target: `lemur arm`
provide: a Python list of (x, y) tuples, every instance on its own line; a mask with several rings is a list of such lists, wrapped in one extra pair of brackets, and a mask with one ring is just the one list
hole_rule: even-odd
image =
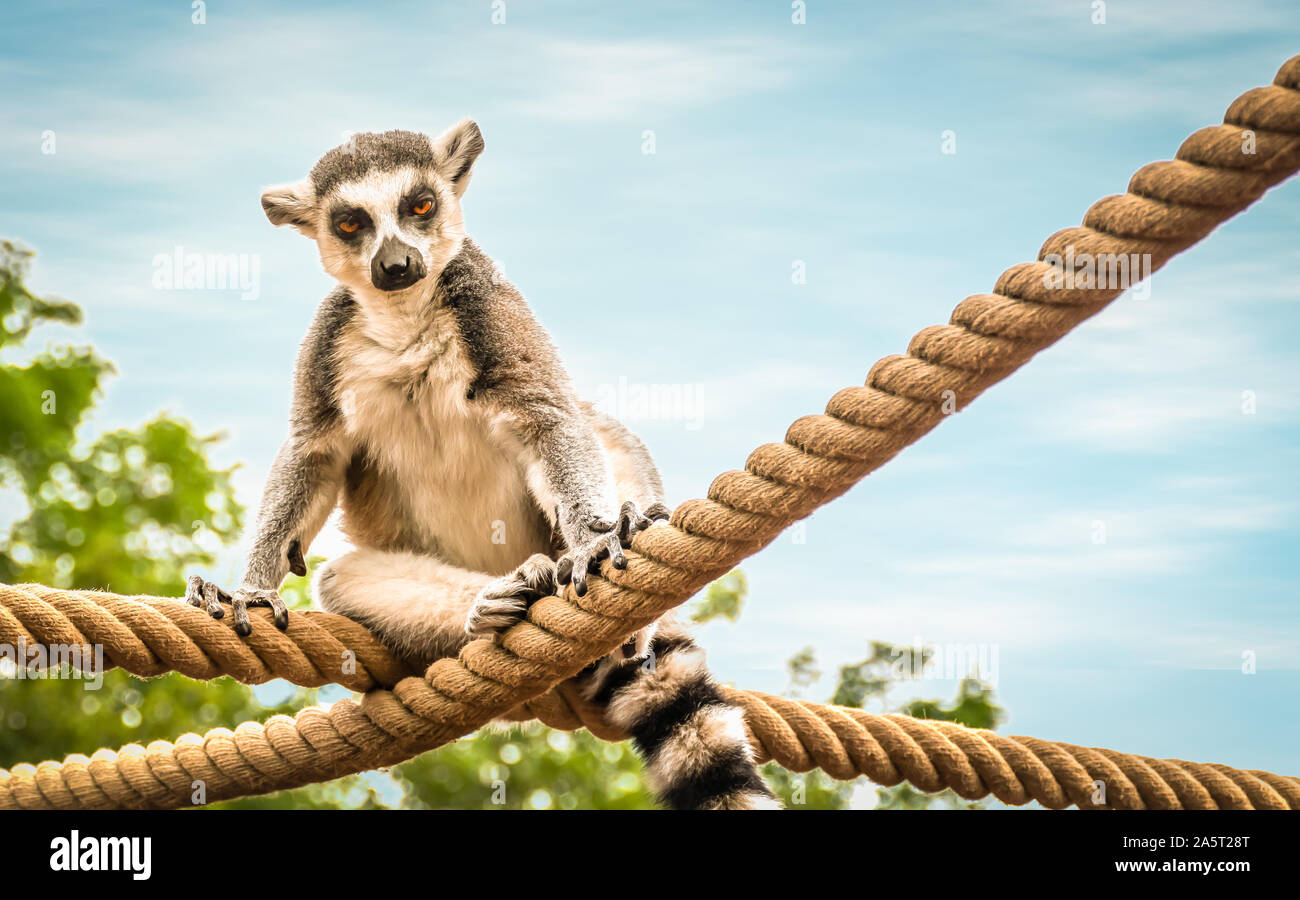
[(560, 584), (572, 582), (579, 597), (585, 593), (588, 568), (607, 556), (618, 569), (627, 565), (621, 543), (652, 523), (630, 498), (617, 497), (607, 454), (579, 402), (554, 345), (514, 286), (504, 279), (478, 247), (467, 239), (462, 250), (445, 268), (440, 279), (440, 291), (456, 317), (460, 333), (476, 373), (468, 392), (470, 402), (488, 404), (514, 426), (515, 433), (534, 456), (534, 471), (530, 472), (529, 485), (542, 508), (556, 513), (556, 522), (568, 550), (556, 566)]
[(254, 538), (240, 586), (231, 594), (196, 574), (188, 579), (186, 598), (191, 605), (205, 607), (214, 618), (224, 618), (223, 599), (231, 603), (237, 634), (251, 634), (247, 606), (271, 606), (275, 624), (283, 630), (288, 624), (288, 609), (278, 595), (279, 584), (289, 570), (305, 575), (304, 554), (334, 508), (345, 476), (348, 457), (342, 436), (342, 414), (335, 397), (334, 343), (354, 311), (354, 303), (345, 291), (335, 291), (322, 304), (300, 349), (295, 369), (289, 436), (279, 451), (265, 483)]
[(275, 624), (283, 630), (288, 624), (288, 610), (278, 593), (279, 585), (289, 570), (305, 575), (304, 553), (334, 508), (344, 476), (346, 460), (341, 452), (320, 440), (307, 440), (301, 435), (291, 435), (278, 453), (267, 479), (258, 515), (255, 536), (240, 585), (232, 594), (195, 574), (188, 579), (186, 598), (191, 605), (204, 606), (215, 619), (226, 615), (220, 600), (231, 602), (236, 632), (246, 636), (252, 632), (247, 610), (251, 606), (270, 606), (273, 611)]
[(523, 443), (536, 457), (529, 481), (533, 494), (543, 508), (554, 511), (555, 521), (567, 549), (558, 562), (556, 573), (560, 585), (572, 582), (579, 597), (585, 594), (588, 570), (606, 556), (617, 569), (627, 565), (623, 547), (637, 531), (650, 527), (651, 521), (632, 499), (618, 496), (609, 458), (600, 439), (568, 389), (567, 377), (562, 374), (537, 391), (518, 385), (506, 390), (490, 391), (484, 399), (501, 405)]
[(303, 556), (336, 505), (344, 474), (346, 460), (338, 449), (328, 446), (316, 446), (299, 436), (292, 436), (281, 446), (268, 476), (257, 518), (256, 534), (246, 565), (240, 589), (248, 591), (277, 590), (286, 573), (306, 574)]
[(248, 559), (241, 589), (276, 591), (288, 570), (305, 575), (304, 553), (336, 505), (348, 460), (342, 436), (342, 413), (336, 396), (337, 368), (334, 351), (339, 336), (354, 315), (355, 303), (346, 291), (334, 291), (321, 303), (298, 353), (294, 373), (289, 437), (276, 456), (267, 478), (258, 515), (255, 539)]
[(250, 606), (271, 606), (277, 627), (287, 628), (289, 611), (278, 594), (279, 585), (289, 570), (301, 575), (307, 573), (303, 556), (336, 504), (346, 465), (344, 454), (321, 434), (312, 439), (294, 433), (282, 446), (272, 466), (265, 485), (257, 519), (255, 534), (240, 585), (232, 594), (195, 574), (188, 579), (186, 598), (193, 606), (204, 606), (215, 619), (226, 615), (220, 600), (230, 601), (237, 633), (246, 635), (252, 632), (246, 609)]
[(557, 524), (568, 548), (572, 549), (589, 540), (593, 524), (608, 523), (608, 527), (598, 527), (597, 531), (609, 531), (613, 526), (613, 516), (617, 510), (617, 498), (610, 495), (612, 480), (608, 462), (602, 446), (583, 416), (571, 409), (547, 409), (543, 413), (523, 414), (524, 428), (539, 459), (541, 476), (547, 500), (554, 501)]

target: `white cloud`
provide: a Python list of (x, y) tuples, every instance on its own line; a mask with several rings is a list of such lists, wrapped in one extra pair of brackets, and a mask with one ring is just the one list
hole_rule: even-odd
[[(319, 151), (342, 140), (344, 130), (406, 127), (435, 132), (464, 115), (538, 118), (553, 122), (635, 122), (649, 129), (668, 117), (781, 85), (791, 80), (800, 68), (800, 51), (789, 43), (745, 38), (683, 40), (559, 38), (517, 27), (492, 34), (493, 64), (487, 69), (477, 68), (479, 50), (451, 42), (445, 52), (410, 61), (409, 79), (429, 84), (438, 101), (414, 105), (407, 90), (379, 89), (359, 69), (321, 69), (322, 61), (352, 59), (360, 47), (385, 46), (392, 38), (387, 25), (371, 27), (349, 15), (346, 23), (325, 13), (306, 23), (300, 18), (232, 19), (221, 39), (199, 44), (178, 40), (169, 32), (140, 36), (130, 57), (144, 67), (118, 75), (124, 85), (141, 78), (162, 85), (162, 96), (87, 93), (82, 69), (58, 70), (42, 85), (46, 103), (21, 107), (0, 141), (8, 165), (33, 170), (59, 166), (69, 171), (134, 180), (182, 180), (230, 161), (244, 147), (264, 155)], [(486, 82), (471, 94), (475, 109), (463, 109), (452, 86), (456, 77), (473, 66)], [(267, 80), (309, 72), (318, 74), (294, 86), (291, 104), (267, 88)], [(41, 133), (52, 128), (58, 136), (58, 154), (48, 158), (40, 152)], [(260, 66), (230, 66), (235, 46), (240, 57), (264, 60)], [(169, 84), (189, 87), (185, 96), (167, 97)]]
[(956, 575), (972, 578), (994, 577), (1004, 580), (1035, 580), (1055, 577), (1086, 574), (1093, 578), (1132, 575), (1152, 575), (1175, 572), (1184, 566), (1190, 558), (1187, 549), (1166, 546), (1142, 548), (1108, 548), (1090, 551), (1083, 549), (1040, 554), (1021, 552), (954, 554), (910, 561), (899, 565), (899, 570), (905, 574), (923, 576)]
[[(1197, 502), (1141, 503), (1117, 507), (1113, 501), (1090, 509), (1073, 509), (1025, 520), (1023, 509), (999, 510), (997, 521), (1009, 523), (999, 528), (986, 512), (987, 506), (973, 501), (952, 504), (948, 533), (965, 532), (977, 536), (970, 552), (943, 553), (884, 562), (883, 570), (905, 576), (943, 577), (955, 576), (976, 581), (1017, 582), (1069, 577), (1085, 581), (1185, 573), (1211, 563), (1215, 557), (1240, 547), (1232, 540), (1235, 535), (1285, 531), (1296, 523), (1297, 504), (1273, 498), (1202, 490)], [(970, 510), (967, 523), (959, 517), (962, 509)]]
[(1240, 400), (1222, 392), (1209, 392), (1192, 389), (1164, 389), (1152, 387), (1126, 391), (1114, 391), (1088, 395), (1055, 408), (1040, 420), (1041, 426), (1055, 437), (1112, 450), (1137, 451), (1172, 451), (1193, 428), (1213, 426), (1226, 427), (1230, 421), (1242, 422)]
[(689, 43), (647, 39), (612, 41), (561, 39), (519, 42), (513, 60), (520, 69), (533, 72), (532, 80), (541, 82), (541, 95), (515, 101), (511, 107), (526, 114), (557, 121), (634, 121), (652, 128), (656, 118), (699, 107), (716, 105), (736, 96), (781, 86), (793, 76), (797, 57), (791, 44), (750, 40), (704, 40)]

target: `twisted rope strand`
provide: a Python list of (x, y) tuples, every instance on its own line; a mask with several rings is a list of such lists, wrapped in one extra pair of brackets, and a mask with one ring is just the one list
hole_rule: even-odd
[[(743, 709), (756, 757), (801, 772), (817, 768), (842, 781), (863, 776), (888, 787), (906, 780), (927, 793), (949, 788), (968, 800), (991, 796), (1012, 806), (1035, 801), (1050, 808), (1180, 809), (1300, 809), (1300, 779), (1176, 760), (1163, 760), (966, 728), (949, 722), (920, 720), (725, 688), (725, 698)], [(0, 806), (29, 808), (154, 808), (175, 806), (178, 794), (205, 803), (322, 781), (367, 768), (398, 763), (433, 745), (426, 737), (409, 740), (374, 726), (386, 717), (373, 703), (390, 703), (387, 691), (373, 691), (359, 704), (343, 700), (327, 709), (307, 708), (294, 717), (275, 716), (263, 725), (252, 723), (150, 744), (69, 757), (62, 763), (17, 766), (7, 775), (0, 769)], [(628, 735), (605, 721), (603, 708), (584, 700), (570, 681), (508, 712), (506, 717), (520, 721), (535, 718), (558, 730), (585, 728), (605, 740), (624, 740)], [(326, 630), (350, 620), (315, 612), (316, 626)], [(271, 666), (271, 677), (295, 678), (300, 669), (277, 670)], [(0, 591), (6, 609), (13, 588)], [(204, 795), (193, 794), (196, 781), (205, 785)]]
[[(1198, 130), (1183, 143), (1173, 161), (1152, 163), (1135, 173), (1127, 193), (1095, 202), (1080, 225), (1049, 236), (1036, 260), (1004, 271), (991, 292), (960, 302), (947, 325), (925, 328), (912, 339), (906, 356), (888, 356), (871, 367), (865, 385), (837, 392), (822, 415), (805, 416), (790, 426), (784, 443), (763, 445), (750, 454), (743, 471), (724, 472), (711, 484), (707, 497), (680, 505), (669, 524), (638, 534), (623, 572), (604, 565), (585, 597), (545, 597), (498, 644), (475, 640), (454, 659), (437, 660), (420, 678), (387, 661), (372, 637), (308, 614), (294, 614), (288, 633), (277, 634), (267, 615), (257, 615), (246, 646), (233, 639), (228, 627), (167, 601), (25, 586), (15, 606), (0, 611), (0, 634), (54, 637), (49, 643), (103, 643), (113, 663), (143, 675), (175, 669), (200, 678), (225, 673), (257, 682), (285, 669), (303, 684), (337, 680), (367, 692), (359, 704), (349, 700), (255, 723), (149, 744), (0, 772), (0, 805), (30, 807), (180, 806), (193, 804), (191, 782), (203, 781), (208, 801), (283, 789), (393, 763), (456, 738), (523, 704), (558, 714), (555, 702), (537, 699), (775, 538), (783, 529), (845, 491), (937, 425), (948, 408), (960, 409), (1119, 296), (1123, 288), (1051, 284), (1053, 254), (1150, 255), (1152, 272), (1300, 169), (1300, 56), (1284, 63), (1271, 86), (1251, 89), (1231, 104), (1221, 125)], [(951, 787), (963, 796), (1029, 797), (1049, 806), (1093, 805), (1100, 781), (1107, 806), (1131, 808), (1251, 804), (1300, 808), (1296, 779), (963, 730), (951, 725), (802, 704), (756, 694), (738, 694), (764, 753), (798, 771), (820, 765), (833, 774), (863, 773), (888, 784), (905, 777), (923, 791)], [(355, 652), (357, 671), (336, 673), (344, 649)], [(98, 621), (95, 606), (112, 611), (115, 622)]]

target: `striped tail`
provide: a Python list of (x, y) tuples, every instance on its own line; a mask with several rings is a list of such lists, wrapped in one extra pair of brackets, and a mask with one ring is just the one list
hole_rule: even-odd
[(629, 733), (645, 764), (645, 779), (662, 803), (672, 809), (777, 809), (781, 806), (760, 776), (745, 732), (742, 709), (726, 703), (706, 667), (704, 651), (683, 633), (665, 622), (650, 642), (648, 655), (601, 661), (586, 688), (592, 700), (606, 705), (606, 719)]

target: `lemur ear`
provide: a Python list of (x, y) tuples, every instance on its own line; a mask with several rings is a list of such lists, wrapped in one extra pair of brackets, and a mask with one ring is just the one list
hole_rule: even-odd
[(433, 145), (439, 174), (450, 183), (457, 197), (462, 196), (469, 183), (474, 163), (484, 148), (484, 140), (476, 123), (469, 119), (465, 119), (445, 132), (435, 140)]
[(315, 194), (309, 181), (305, 180), (300, 182), (287, 184), (269, 188), (261, 195), (261, 204), (268, 218), (273, 225), (280, 226), (289, 225), (310, 237), (314, 236), (315, 228), (314, 224)]

